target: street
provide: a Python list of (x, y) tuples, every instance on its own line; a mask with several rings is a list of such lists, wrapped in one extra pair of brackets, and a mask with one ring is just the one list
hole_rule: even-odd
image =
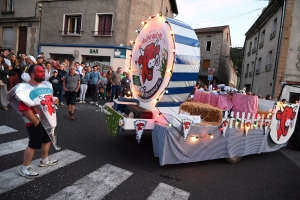
[[(223, 159), (184, 164), (160, 166), (158, 159), (153, 154), (151, 132), (145, 132), (139, 145), (135, 139), (135, 132), (126, 132), (114, 138), (109, 135), (106, 128), (105, 116), (95, 105), (85, 104), (76, 104), (75, 121), (68, 120), (66, 106), (59, 106), (57, 113), (57, 130), (61, 150), (57, 151), (51, 146), (50, 157), (59, 159), (59, 165), (46, 168), (38, 167), (37, 163), (40, 157), (40, 150), (36, 153), (31, 166), (41, 174), (39, 178), (32, 180), (19, 176), (18, 171), (22, 163), (23, 151), (26, 147), (26, 136), (24, 123), (14, 110), (10, 106), (8, 111), (0, 110), (0, 158), (1, 162), (0, 169), (0, 199), (111, 199), (220, 199), (299, 199), (300, 193), (300, 152), (285, 147), (275, 152), (246, 156), (238, 164), (229, 164)], [(17, 130), (14, 132), (6, 133), (4, 126)]]

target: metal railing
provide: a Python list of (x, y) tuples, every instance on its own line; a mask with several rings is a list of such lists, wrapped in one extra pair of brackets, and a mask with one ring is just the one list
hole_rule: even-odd
[(264, 45), (264, 41), (263, 41), (259, 43), (259, 48), (262, 48)]
[(274, 38), (276, 34), (276, 30), (274, 31), (270, 34), (270, 40)]
[(271, 64), (267, 64), (265, 67), (265, 68), (266, 71), (270, 71), (272, 69), (272, 65)]

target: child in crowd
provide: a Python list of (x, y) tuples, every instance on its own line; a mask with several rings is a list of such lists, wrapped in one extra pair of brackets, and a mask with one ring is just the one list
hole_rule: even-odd
[[(106, 99), (106, 89), (108, 81), (107, 76), (106, 78), (106, 73), (103, 73), (101, 79), (101, 83), (99, 83), (103, 85), (101, 86), (100, 90), (101, 88), (100, 93), (100, 98), (102, 99)], [(104, 89), (101, 89), (102, 88)]]
[(61, 87), (60, 78), (56, 75), (58, 75), (58, 71), (57, 70), (53, 70), (53, 76), (50, 77), (48, 81), (52, 84), (53, 90), (53, 96), (58, 97), (59, 93), (60, 85)]

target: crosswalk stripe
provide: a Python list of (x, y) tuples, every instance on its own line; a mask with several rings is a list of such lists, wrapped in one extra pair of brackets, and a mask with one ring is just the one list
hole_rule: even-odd
[[(0, 194), (4, 193), (17, 187), (29, 182), (33, 180), (34, 179), (28, 179), (19, 175), (19, 170), (21, 166), (22, 165), (15, 167), (14, 167), (4, 171), (0, 172)], [(49, 156), (59, 160), (59, 164), (49, 167), (38, 167), (40, 168), (35, 167), (41, 176), (45, 175), (56, 170), (76, 161), (77, 161), (85, 157), (85, 156), (76, 152), (74, 152), (70, 150), (64, 150)], [(35, 159), (37, 160), (32, 161), (31, 166), (38, 166), (40, 159)]]
[(156, 200), (158, 199), (171, 200), (175, 199), (180, 200), (186, 200), (189, 198), (190, 194), (190, 193), (177, 188), (171, 186), (163, 183), (159, 183), (159, 184), (152, 193), (147, 199), (148, 200)]
[(0, 126), (0, 134), (4, 134), (9, 133), (16, 132), (18, 131), (14, 129), (6, 126), (4, 125), (2, 126)]
[(1, 144), (0, 145), (0, 156), (6, 155), (9, 154), (23, 150), (28, 146), (28, 138), (23, 138), (25, 139), (22, 139), (14, 141)]
[(48, 198), (48, 200), (81, 199), (101, 199), (113, 190), (119, 185), (133, 174), (132, 172), (119, 168), (109, 164), (106, 164), (100, 168), (84, 177), (77, 181), (72, 185), (65, 188), (61, 191)]

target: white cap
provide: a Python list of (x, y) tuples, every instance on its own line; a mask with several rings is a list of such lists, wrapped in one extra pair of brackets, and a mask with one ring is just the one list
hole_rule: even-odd
[(36, 60), (33, 56), (29, 55), (26, 57), (28, 58), (34, 62), (35, 64), (36, 62)]

